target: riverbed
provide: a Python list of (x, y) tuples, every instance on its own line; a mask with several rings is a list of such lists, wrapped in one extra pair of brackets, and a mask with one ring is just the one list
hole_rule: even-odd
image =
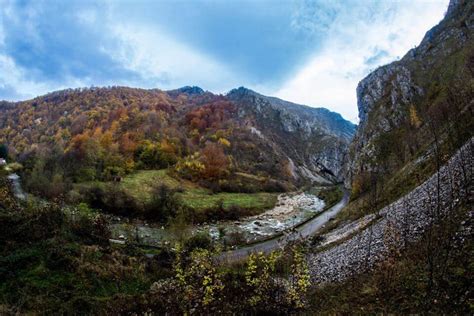
[(177, 228), (172, 229), (166, 228), (160, 225), (134, 220), (129, 220), (117, 217), (113, 218), (110, 226), (112, 233), (112, 238), (116, 240), (129, 240), (140, 244), (147, 245), (158, 246), (172, 242), (179, 234), (194, 235), (200, 233), (208, 234), (215, 241), (221, 242), (230, 245), (236, 245), (247, 244), (267, 239), (280, 234), (286, 230), (298, 225), (323, 211), (326, 203), (315, 195), (303, 192), (298, 193), (287, 193), (279, 195), (276, 205), (272, 208), (258, 215), (243, 218), (237, 221), (220, 221), (213, 223), (207, 223), (190, 227), (183, 227), (181, 232)]
[(258, 215), (244, 218), (239, 221), (226, 221), (205, 225), (198, 230), (203, 231), (208, 231), (214, 240), (225, 239), (227, 243), (233, 244), (242, 243), (248, 244), (266, 239), (279, 234), (286, 230), (298, 225), (322, 211), (325, 206), (325, 202), (314, 195), (310, 194), (304, 193), (298, 193), (282, 194), (278, 196), (278, 200), (275, 207)]

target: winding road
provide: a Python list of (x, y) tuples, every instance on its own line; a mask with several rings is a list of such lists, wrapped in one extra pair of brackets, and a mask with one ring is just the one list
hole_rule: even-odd
[(233, 263), (241, 261), (247, 258), (252, 253), (262, 252), (267, 254), (275, 250), (282, 249), (287, 244), (292, 241), (309, 237), (315, 234), (317, 231), (346, 206), (349, 200), (350, 194), (348, 190), (344, 190), (343, 198), (336, 204), (326, 211), (301, 225), (287, 232), (282, 236), (244, 247), (222, 253), (218, 258), (218, 261), (229, 263)]

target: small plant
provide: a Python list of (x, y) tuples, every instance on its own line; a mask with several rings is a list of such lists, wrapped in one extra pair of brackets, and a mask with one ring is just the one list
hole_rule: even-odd
[(217, 301), (219, 296), (224, 288), (224, 284), (222, 280), (222, 275), (218, 272), (213, 260), (214, 253), (206, 249), (195, 249), (191, 254), (189, 258), (189, 264), (185, 265), (183, 247), (177, 243), (176, 248), (175, 277), (180, 287), (180, 291), (183, 296), (181, 303), (181, 307), (184, 313), (188, 313), (192, 309), (201, 313), (209, 312)]
[(293, 249), (293, 262), (291, 266), (291, 275), (292, 281), (290, 284), (288, 291), (288, 299), (291, 305), (293, 305), (297, 309), (303, 309), (306, 305), (306, 296), (311, 285), (310, 272), (305, 257), (303, 248), (300, 246), (295, 246)]
[(278, 252), (272, 252), (270, 255), (266, 256), (261, 252), (257, 253), (258, 254), (252, 253), (249, 257), (245, 274), (246, 285), (250, 288), (251, 292), (249, 302), (250, 306), (256, 306), (267, 299), (271, 294), (273, 286), (272, 281), (272, 275), (275, 271), (276, 263), (281, 254)]

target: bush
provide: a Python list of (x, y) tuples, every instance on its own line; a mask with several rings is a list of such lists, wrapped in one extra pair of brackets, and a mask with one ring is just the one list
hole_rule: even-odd
[(108, 227), (107, 221), (104, 216), (100, 215), (93, 218), (83, 215), (77, 220), (72, 223), (71, 228), (72, 232), (82, 240), (85, 244), (97, 244), (105, 246), (110, 242), (108, 241), (111, 237), (111, 233)]
[(23, 167), (20, 163), (14, 162), (9, 164), (8, 163), (8, 168), (13, 172), (17, 172), (23, 169)]
[(102, 186), (100, 185), (95, 185), (81, 190), (81, 194), (91, 207), (96, 209), (100, 209), (107, 212), (124, 216), (140, 216), (143, 212), (143, 208), (138, 205), (133, 197), (115, 184)]
[(149, 202), (145, 209), (145, 218), (162, 222), (166, 222), (175, 217), (177, 213), (180, 208), (180, 203), (179, 199), (176, 194), (176, 190), (174, 190), (165, 185), (159, 185), (153, 189), (151, 202)]
[(187, 252), (191, 252), (195, 249), (210, 249), (212, 244), (212, 241), (208, 233), (203, 232), (195, 235), (194, 235), (185, 241), (184, 246), (184, 247)]
[(54, 237), (62, 230), (65, 220), (64, 215), (60, 207), (54, 204), (44, 204), (46, 205), (37, 206), (33, 209), (23, 210), (19, 212), (0, 212), (0, 226), (9, 229), (0, 229), (0, 245), (11, 245), (12, 241), (26, 242), (39, 241)]
[(331, 206), (335, 204), (341, 200), (343, 196), (343, 194), (342, 190), (338, 187), (334, 188), (330, 188), (321, 190), (318, 194), (318, 198), (323, 200), (324, 201), (326, 206)]
[(284, 183), (276, 180), (269, 180), (264, 183), (262, 191), (269, 192), (274, 192), (278, 193), (281, 192), (285, 192), (289, 191), (289, 190), (288, 186)]
[(244, 182), (243, 182), (239, 179), (223, 179), (218, 182), (219, 190), (220, 191), (225, 192), (246, 193), (255, 193), (262, 190), (258, 187), (254, 183)]

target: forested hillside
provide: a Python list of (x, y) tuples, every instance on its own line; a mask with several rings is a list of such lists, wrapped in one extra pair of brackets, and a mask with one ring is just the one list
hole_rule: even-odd
[[(24, 163), (27, 169), (43, 169), (55, 180), (88, 181), (98, 179), (111, 179), (138, 169), (157, 169), (174, 167), (176, 173), (185, 178), (214, 182), (224, 180), (237, 171), (273, 178), (280, 181), (278, 190), (313, 179), (323, 182), (334, 181), (342, 163), (341, 152), (334, 153), (329, 150), (323, 161), (307, 164), (303, 157), (305, 153), (287, 147), (292, 141), (286, 137), (298, 137), (305, 126), (295, 126), (291, 129), (286, 129), (284, 124), (292, 119), (298, 119), (297, 124), (307, 124), (308, 118), (302, 116), (289, 105), (284, 112), (277, 109), (272, 112), (277, 124), (262, 132), (257, 129), (257, 117), (249, 111), (257, 104), (250, 102), (244, 103), (248, 110), (244, 110), (230, 98), (205, 92), (198, 88), (184, 88), (167, 92), (158, 90), (146, 90), (118, 87), (69, 90), (59, 91), (27, 101), (14, 104), (3, 103), (0, 109), (0, 142), (6, 145), (12, 158)], [(322, 152), (332, 148), (331, 139), (338, 141), (343, 152), (352, 136), (354, 125), (327, 111), (306, 115), (314, 121), (323, 117), (321, 124), (313, 126), (320, 133), (315, 136), (320, 142), (314, 145)], [(299, 166), (305, 168), (302, 174), (297, 173)], [(287, 114), (292, 115), (290, 119), (284, 118)], [(272, 138), (278, 134), (280, 138)]]
[[(185, 191), (185, 204), (191, 199), (208, 198), (202, 206), (220, 217), (236, 217), (240, 215), (221, 214), (220, 196), (208, 197), (207, 192), (251, 193), (262, 192), (287, 192), (311, 183), (329, 185), (342, 181), (341, 169), (355, 126), (337, 114), (324, 109), (315, 109), (290, 103), (274, 106), (285, 101), (260, 96), (256, 98), (239, 98), (237, 92), (257, 96), (255, 92), (240, 87), (225, 96), (212, 94), (197, 87), (187, 87), (170, 91), (136, 89), (123, 87), (106, 88), (92, 88), (58, 91), (23, 102), (2, 104), (0, 108), (0, 142), (7, 158), (20, 163), (18, 170), (28, 191), (42, 197), (65, 200), (71, 203), (87, 202), (91, 206), (124, 215), (147, 213), (148, 196), (143, 196), (142, 192), (165, 192), (158, 187), (171, 185), (172, 190)], [(233, 213), (251, 214), (272, 206), (273, 199), (266, 196), (234, 196), (235, 206), (244, 209)], [(109, 184), (119, 182), (126, 177), (125, 190)], [(135, 179), (141, 179), (134, 187), (126, 185)], [(151, 170), (164, 170), (158, 178)], [(227, 209), (234, 204), (225, 200)], [(164, 217), (156, 214), (153, 218)]]

